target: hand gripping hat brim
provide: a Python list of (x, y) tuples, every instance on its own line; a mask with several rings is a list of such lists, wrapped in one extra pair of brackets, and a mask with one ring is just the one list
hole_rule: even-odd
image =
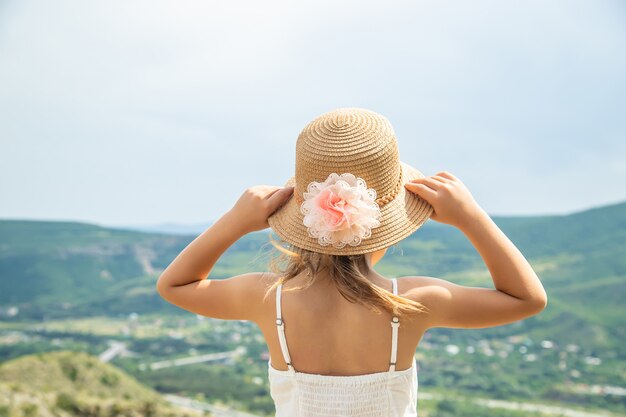
[[(268, 218), (269, 226), (281, 239), (302, 249), (320, 253), (340, 255), (353, 255), (373, 252), (394, 245), (417, 230), (429, 219), (433, 212), (432, 206), (420, 196), (407, 190), (403, 184), (414, 179), (426, 177), (420, 171), (399, 159), (395, 135), (388, 120), (375, 112), (359, 108), (342, 108), (321, 115), (306, 126), (299, 135), (296, 150), (296, 173), (283, 186), (295, 186), (291, 198)], [(317, 238), (310, 235), (304, 223), (304, 215), (301, 210), (302, 197), (310, 181), (324, 181), (331, 172), (339, 174), (349, 172), (363, 179), (376, 189), (378, 196), (386, 196), (380, 207), (380, 225), (371, 229), (371, 235), (355, 246), (347, 245), (341, 248), (330, 245), (321, 245)]]

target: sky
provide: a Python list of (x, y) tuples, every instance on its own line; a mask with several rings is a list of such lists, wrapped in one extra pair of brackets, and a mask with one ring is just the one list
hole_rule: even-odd
[(388, 117), (397, 136), (401, 159), (429, 176), (445, 169), (460, 178), (480, 205), (491, 215), (521, 216), (567, 214), (626, 200), (626, 3), (617, 0), (521, 1), (279, 1), (58, 1), (3, 0), (0, 4), (0, 218), (83, 221), (105, 225), (196, 224), (215, 220), (230, 209), (247, 187), (262, 184), (282, 186), (295, 172), (295, 144), (300, 130), (318, 115), (339, 107), (364, 107)]

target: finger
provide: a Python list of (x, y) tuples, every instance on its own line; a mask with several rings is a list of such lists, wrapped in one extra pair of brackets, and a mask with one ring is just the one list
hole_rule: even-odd
[(437, 192), (424, 184), (411, 182), (404, 185), (410, 191), (422, 197), (430, 203), (436, 196)]
[[(271, 191), (267, 194), (265, 195), (264, 199), (268, 200), (276, 193), (285, 188), (281, 187), (278, 187), (272, 186), (274, 187), (268, 187)], [(271, 190), (272, 188), (276, 188), (272, 190)]]
[(425, 178), (420, 178), (412, 180), (412, 182), (423, 184), (433, 189), (433, 190), (437, 190), (442, 184), (442, 182), (431, 177), (423, 177)]
[(442, 172), (438, 172), (437, 175), (447, 178), (451, 180), (455, 180), (457, 179), (454, 175), (447, 171), (440, 171)]
[(292, 194), (294, 189), (293, 185), (288, 187), (283, 187), (273, 192), (271, 197), (269, 200), (270, 206), (273, 210), (278, 207), (287, 201)]
[(435, 175), (431, 177), (443, 183), (451, 183), (452, 181), (451, 179), (444, 177), (441, 175)]

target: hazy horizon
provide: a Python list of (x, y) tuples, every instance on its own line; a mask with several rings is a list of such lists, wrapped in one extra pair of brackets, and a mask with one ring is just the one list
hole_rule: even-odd
[(258, 184), (282, 185), (294, 172), (296, 138), (303, 126), (321, 113), (340, 107), (366, 107), (389, 118), (397, 135), (401, 159), (429, 176), (446, 169), (461, 178), (487, 213), (500, 216), (556, 215), (577, 212), (626, 200), (626, 53), (626, 5), (616, 1), (497, 2), (401, 1), (383, 5), (376, 1), (256, 2), (238, 0), (226, 3), (144, 1), (108, 3), (8, 1), (0, 3), (0, 190), (0, 218), (81, 221), (105, 225), (203, 224), (217, 219), (234, 204), (245, 188)]

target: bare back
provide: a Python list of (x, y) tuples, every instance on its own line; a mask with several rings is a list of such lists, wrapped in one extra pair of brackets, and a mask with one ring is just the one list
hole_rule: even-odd
[[(327, 375), (357, 375), (388, 371), (391, 348), (391, 315), (383, 310), (379, 315), (360, 304), (350, 302), (343, 297), (327, 277), (318, 276), (310, 287), (302, 290), (289, 291), (289, 289), (305, 284), (307, 279), (304, 275), (298, 275), (284, 284), (282, 295), (282, 317), (285, 324), (285, 332), (293, 365), (299, 372)], [(418, 318), (412, 322), (400, 321), (398, 340), (397, 370), (403, 370), (411, 367), (417, 346), (427, 328), (426, 323)], [(273, 367), (280, 370), (287, 370), (287, 365), (282, 357), (276, 322), (276, 311), (274, 302), (268, 302), (258, 323), (267, 343)], [(374, 284), (391, 292), (393, 287), (391, 281), (372, 271), (369, 278)], [(403, 296), (403, 280), (398, 278), (398, 295)], [(272, 301), (276, 295), (274, 290), (267, 299)]]

